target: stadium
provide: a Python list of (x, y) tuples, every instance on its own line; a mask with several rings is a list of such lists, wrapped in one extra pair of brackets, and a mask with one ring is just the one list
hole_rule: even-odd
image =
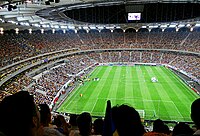
[(40, 0), (35, 0), (19, 1), (13, 0), (11, 1), (2, 1), (0, 8), (0, 99), (1, 102), (5, 97), (16, 93), (20, 91), (27, 91), (33, 95), (36, 104), (47, 103), (51, 109), (52, 114), (61, 114), (68, 119), (71, 114), (80, 114), (83, 112), (89, 112), (93, 118), (105, 118), (106, 104), (110, 99), (112, 106), (117, 105), (126, 104), (135, 108), (138, 112), (143, 122), (147, 124), (158, 118), (167, 123), (175, 124), (179, 122), (193, 123), (190, 116), (190, 108), (193, 101), (199, 97), (200, 87), (200, 0), (157, 0), (143, 1), (127, 0), (123, 1), (119, 0), (50, 0), (46, 1)]

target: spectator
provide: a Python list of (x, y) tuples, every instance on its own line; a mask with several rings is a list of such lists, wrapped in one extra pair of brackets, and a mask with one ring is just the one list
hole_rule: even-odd
[(58, 126), (57, 127), (56, 129), (61, 133), (67, 136), (69, 135), (69, 133), (68, 126), (69, 126), (66, 121), (64, 117), (65, 116), (59, 115), (57, 115), (54, 119), (54, 125)]
[(145, 136), (166, 136), (170, 134), (170, 133), (169, 129), (167, 125), (165, 125), (163, 121), (159, 119), (158, 119), (154, 121), (153, 124), (153, 131), (152, 132), (148, 132), (143, 135)]
[(40, 114), (34, 102), (33, 98), (28, 92), (24, 91), (19, 91), (21, 92), (18, 92), (13, 95), (5, 97), (0, 104), (0, 132), (1, 132), (7, 136), (42, 136), (42, 127), (40, 127)]
[(103, 133), (103, 126), (104, 122), (103, 119), (99, 118), (95, 120), (93, 125), (94, 135), (102, 135)]
[(79, 131), (76, 120), (77, 120), (78, 115), (74, 114), (72, 114), (71, 113), (69, 122), (70, 126), (70, 131), (69, 136), (74, 136), (79, 135)]
[(85, 112), (81, 113), (77, 118), (77, 123), (79, 130), (80, 134), (79, 132), (80, 136), (87, 136), (91, 135), (92, 125), (92, 118), (90, 114), (91, 113)]
[(193, 133), (193, 131), (190, 127), (190, 126), (182, 122), (179, 123), (174, 127), (172, 136), (181, 136), (179, 135), (183, 136), (192, 135)]
[(164, 122), (160, 119), (158, 119), (154, 121), (153, 126), (153, 132), (162, 133), (166, 132), (165, 131), (164, 128), (165, 130), (164, 126)]
[(145, 132), (144, 127), (141, 122), (141, 120), (139, 114), (134, 108), (127, 105), (121, 105), (119, 106), (115, 106), (111, 109), (112, 113), (112, 118), (114, 125), (116, 128), (115, 134), (116, 133), (118, 133), (119, 136), (127, 136), (131, 135), (138, 136), (142, 136), (144, 133)]
[(191, 108), (191, 118), (195, 124), (197, 128), (197, 131), (193, 134), (196, 135), (200, 135), (200, 98), (197, 99), (192, 103)]
[(169, 135), (170, 135), (171, 132), (169, 128), (165, 123), (164, 125), (164, 129), (163, 133)]
[(46, 104), (41, 104), (39, 105), (40, 109), (40, 112), (41, 124), (44, 128), (44, 131), (43, 136), (64, 136), (64, 135), (54, 128), (50, 127), (49, 125), (51, 121), (51, 113), (48, 105)]
[(158, 119), (154, 121), (153, 126), (153, 132), (161, 134), (169, 135), (170, 133), (170, 131), (167, 125), (165, 125), (163, 121), (160, 119)]

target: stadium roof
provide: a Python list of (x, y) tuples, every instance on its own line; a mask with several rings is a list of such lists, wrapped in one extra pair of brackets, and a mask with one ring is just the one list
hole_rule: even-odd
[[(95, 27), (119, 28), (131, 27), (136, 28), (155, 27), (178, 26), (197, 26), (200, 24), (198, 20), (187, 20), (180, 22), (176, 22), (157, 24), (158, 23), (142, 24), (128, 24), (131, 26), (114, 24), (112, 25), (104, 25), (104, 26), (76, 21), (69, 18), (64, 14), (62, 14), (62, 11), (66, 10), (66, 5), (71, 5), (72, 8), (75, 3), (75, 7), (82, 7), (80, 8), (91, 6), (89, 3), (97, 4), (102, 5), (106, 4), (108, 5), (124, 3), (180, 3), (195, 3), (199, 4), (200, 0), (103, 0), (105, 1), (99, 0), (54, 0), (48, 6), (47, 1), (37, 0), (32, 0), (23, 2), (18, 0), (7, 1), (5, 0), (1, 0), (0, 3), (1, 4), (0, 9), (0, 31), (14, 29), (18, 28), (20, 30), (30, 29), (34, 30), (47, 29), (64, 29), (83, 28), (87, 29), (90, 28)], [(40, 10), (39, 14), (36, 12)]]

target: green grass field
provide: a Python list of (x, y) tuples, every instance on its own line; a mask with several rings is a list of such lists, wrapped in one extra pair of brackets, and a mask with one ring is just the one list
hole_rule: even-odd
[[(92, 80), (85, 82), (85, 84), (78, 87), (73, 91), (60, 107), (57, 111), (60, 112), (71, 113), (75, 113), (79, 114), (85, 111), (90, 112), (92, 116), (104, 116), (106, 107), (106, 101), (111, 100), (112, 106), (119, 104), (127, 104), (131, 106), (140, 111), (145, 111), (139, 114), (146, 120), (151, 120), (159, 118), (166, 121), (191, 121), (190, 116), (190, 109), (191, 103), (199, 96), (191, 90), (185, 83), (176, 76), (173, 72), (166, 68), (161, 66), (97, 66), (94, 70), (90, 75), (90, 79), (98, 77), (100, 81), (94, 81)], [(159, 81), (156, 83), (151, 82), (151, 77), (156, 77)], [(79, 94), (83, 94), (82, 98)]]

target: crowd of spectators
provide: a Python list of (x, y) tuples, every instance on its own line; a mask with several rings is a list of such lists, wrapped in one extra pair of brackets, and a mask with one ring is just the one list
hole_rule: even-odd
[[(85, 31), (79, 31), (77, 33), (70, 31), (65, 34), (57, 33), (43, 33), (45, 34), (34, 33), (30, 34), (26, 33), (12, 34), (8, 34), (0, 35), (1, 40), (0, 43), (2, 45), (0, 49), (1, 53), (0, 58), (0, 66), (3, 67), (25, 59), (36, 55), (50, 52), (59, 50), (76, 48), (81, 50), (96, 49), (102, 49), (125, 48), (130, 48), (167, 49), (186, 51), (191, 51), (199, 53), (200, 48), (199, 43), (200, 42), (199, 37), (200, 33), (196, 32), (140, 32), (136, 33), (132, 32), (128, 33), (119, 32), (115, 31), (112, 33), (109, 31), (103, 31), (101, 32), (95, 31), (91, 31), (88, 33)], [(40, 57), (23, 63), (15, 66), (11, 68), (0, 71), (1, 76), (1, 80), (11, 73), (23, 67), (31, 64), (40, 60), (45, 60), (47, 57)], [(146, 54), (147, 58), (144, 58), (146, 51), (142, 57), (142, 62), (156, 62), (155, 57), (150, 53)], [(165, 63), (170, 59), (161, 59), (157, 62), (163, 62)], [(125, 61), (136, 61), (132, 57), (132, 53), (130, 56), (130, 60)], [(124, 54), (119, 56), (121, 60), (121, 58), (126, 57), (128, 60), (127, 56), (123, 56)], [(114, 58), (114, 62), (118, 61), (118, 58)], [(104, 55), (103, 55), (101, 57), (104, 62)], [(194, 76), (199, 75), (194, 72)], [(191, 64), (190, 69), (194, 66)], [(190, 71), (188, 67), (186, 71)], [(159, 57), (160, 53), (156, 56)], [(193, 64), (194, 60), (191, 60)], [(194, 67), (193, 70), (197, 69)], [(48, 58), (52, 56), (51, 54)], [(175, 65), (178, 66), (179, 64)]]
[(5, 97), (11, 95), (7, 92), (2, 90), (0, 90), (1, 91), (0, 96), (0, 103)]
[(169, 127), (163, 120), (159, 119), (152, 120), (152, 129), (147, 129), (144, 125), (137, 110), (133, 107), (125, 104), (111, 106), (110, 100), (107, 101), (106, 111), (104, 119), (99, 118), (92, 120), (92, 115), (88, 112), (83, 112), (79, 114), (71, 114), (68, 118), (64, 118), (67, 116), (57, 113), (52, 116), (51, 111), (48, 105), (44, 103), (37, 105), (34, 101), (33, 96), (26, 91), (21, 91), (14, 94), (3, 99), (0, 103), (0, 136), (11, 136), (15, 135), (26, 136), (125, 136), (129, 135), (140, 136), (190, 136), (194, 135), (195, 136), (200, 134), (200, 116), (199, 118), (200, 110), (200, 100), (199, 98), (193, 101), (191, 105), (191, 118), (195, 125), (192, 129), (187, 123), (181, 122), (177, 122), (175, 126), (171, 130)]
[(119, 61), (122, 62), (130, 62), (130, 53), (127, 51), (123, 51), (119, 53), (122, 53), (120, 54), (120, 58)]
[(66, 53), (71, 53), (69, 52), (78, 51), (74, 49), (70, 50), (69, 48), (69, 50), (65, 50), (60, 52), (49, 54), (47, 57), (47, 55), (35, 57), (35, 58), (29, 60), (25, 60), (21, 62), (19, 63), (19, 61), (17, 62), (20, 64), (18, 64), (14, 65), (15, 62), (16, 61), (11, 62), (13, 63), (13, 66), (8, 67), (10, 66), (6, 67), (8, 68), (5, 67), (1, 69), (0, 70), (0, 81), (2, 80), (12, 73), (16, 72), (16, 71), (21, 69), (34, 63), (39, 62), (46, 62), (44, 61), (48, 62), (46, 61), (50, 62), (49, 58), (51, 58), (51, 57)]
[(193, 56), (189, 55), (185, 55), (183, 56), (178, 56), (177, 59), (172, 62), (171, 65), (176, 67), (180, 69), (180, 70), (184, 70), (185, 71), (191, 75), (193, 75), (193, 76), (198, 78), (199, 80), (200, 78), (200, 59), (198, 56), (197, 58)]
[(5, 88), (5, 91), (9, 93), (9, 94), (13, 94), (19, 91), (27, 89), (25, 88), (28, 87), (33, 81), (33, 79), (25, 75), (21, 75), (19, 76)]
[[(50, 104), (59, 91), (64, 85), (66, 83), (81, 71), (93, 64), (95, 61), (90, 59), (88, 56), (84, 55), (79, 55), (75, 56), (70, 56), (66, 58), (66, 62), (58, 66), (52, 68), (46, 71), (42, 74), (42, 76), (37, 79), (34, 79), (27, 75), (28, 71), (25, 75), (20, 75), (15, 78), (11, 83), (4, 88), (5, 91), (9, 94), (13, 94), (22, 90), (26, 90), (28, 91), (35, 96), (35, 100), (37, 104), (47, 102), (45, 103)], [(1, 99), (3, 99), (5, 95), (3, 91), (1, 91)]]
[(28, 88), (28, 90), (30, 93), (35, 95), (35, 100), (37, 104), (45, 102), (46, 103), (50, 105), (53, 100), (57, 94), (64, 85), (66, 83), (70, 80), (73, 80), (76, 74), (93, 64), (92, 60), (90, 60), (87, 56), (83, 55), (79, 55), (81, 56), (72, 56), (67, 58), (66, 62), (58, 66), (54, 67), (49, 70), (45, 71), (36, 81), (32, 86)]
[(73, 32), (68, 32), (64, 34), (58, 33), (43, 33), (45, 34), (34, 33), (30, 34), (26, 33), (13, 34), (9, 34), (0, 35), (2, 48), (0, 48), (1, 53), (0, 58), (0, 66), (5, 66), (24, 59), (41, 54), (54, 51), (61, 50), (65, 49), (78, 48), (82, 50), (94, 49), (121, 48), (136, 48), (165, 49), (169, 49), (187, 51), (199, 52), (200, 49), (199, 44), (200, 41), (199, 38), (200, 33), (196, 32), (145, 32), (131, 33), (115, 32), (111, 33), (110, 31), (105, 31), (100, 32), (96, 31), (87, 33), (88, 32), (81, 32), (81, 31), (77, 33)]

